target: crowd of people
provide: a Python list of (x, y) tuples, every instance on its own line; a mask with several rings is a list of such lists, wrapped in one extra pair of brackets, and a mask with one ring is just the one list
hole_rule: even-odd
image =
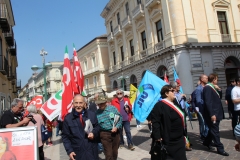
[[(125, 147), (132, 151), (135, 150), (130, 128), (130, 123), (133, 117), (132, 106), (128, 97), (124, 95), (124, 90), (118, 89), (113, 99), (110, 99), (103, 94), (96, 94), (93, 100), (88, 101), (88, 97), (80, 95), (74, 95), (72, 112), (66, 115), (64, 121), (52, 122), (48, 120), (32, 104), (27, 107), (23, 107), (23, 101), (17, 98), (13, 100), (11, 109), (3, 114), (1, 118), (1, 128), (7, 128), (27, 126), (37, 126), (38, 134), (39, 159), (43, 160), (44, 156), (43, 147), (45, 142), (42, 141), (41, 132), (41, 127), (46, 126), (49, 137), (46, 141), (46, 146), (53, 146), (52, 138), (53, 127), (56, 127), (56, 136), (61, 135), (64, 147), (71, 160), (99, 160), (98, 156), (99, 152), (104, 152), (106, 160), (116, 160), (118, 156), (118, 150)], [(224, 113), (221, 99), (222, 95), (222, 91), (218, 84), (218, 76), (213, 73), (209, 75), (200, 75), (198, 84), (192, 93), (189, 101), (187, 101), (187, 96), (180, 91), (181, 84), (177, 82), (171, 82), (170, 84), (163, 86), (160, 92), (161, 98), (154, 106), (147, 119), (152, 141), (150, 152), (152, 160), (167, 159), (173, 159), (186, 160), (186, 151), (191, 151), (191, 141), (188, 136), (187, 125), (187, 117), (189, 113), (188, 105), (190, 104), (193, 111), (197, 113), (199, 124), (199, 137), (202, 141), (202, 145), (207, 147), (210, 151), (217, 149), (217, 153), (223, 156), (229, 156), (220, 140), (219, 128), (220, 122), (224, 117)], [(227, 88), (225, 96), (226, 104), (228, 105), (229, 117), (232, 121), (233, 136), (236, 138), (237, 143), (234, 148), (240, 152), (240, 126), (239, 122), (240, 114), (240, 78), (231, 80), (231, 85)], [(141, 128), (140, 122), (137, 120), (137, 128)], [(126, 145), (123, 138), (126, 137)], [(33, 119), (37, 122), (35, 123), (31, 120)], [(32, 116), (23, 116), (27, 114)]]

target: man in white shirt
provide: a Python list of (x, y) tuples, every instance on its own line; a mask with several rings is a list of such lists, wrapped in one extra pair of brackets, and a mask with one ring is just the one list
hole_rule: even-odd
[[(232, 89), (231, 93), (231, 97), (234, 104), (234, 110), (236, 114), (236, 115), (240, 116), (240, 77), (236, 79), (236, 86)], [(234, 127), (235, 129), (235, 126)]]

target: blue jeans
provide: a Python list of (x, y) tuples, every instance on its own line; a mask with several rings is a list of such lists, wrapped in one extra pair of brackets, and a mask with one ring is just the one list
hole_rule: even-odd
[(208, 127), (204, 121), (202, 114), (199, 112), (198, 111), (197, 115), (199, 123), (199, 129), (201, 138), (206, 138), (207, 137), (209, 128)]
[(129, 145), (133, 145), (132, 140), (130, 129), (130, 122), (128, 121), (123, 121), (122, 124), (122, 129), (120, 131), (120, 145), (123, 145), (124, 144), (123, 133), (123, 127), (124, 129), (126, 134), (128, 145), (129, 147)]
[(56, 136), (59, 136), (59, 122), (56, 127)]
[(102, 143), (98, 143), (98, 151), (103, 151), (103, 147)]
[(140, 120), (139, 122), (136, 118), (136, 121), (137, 125), (140, 125)]

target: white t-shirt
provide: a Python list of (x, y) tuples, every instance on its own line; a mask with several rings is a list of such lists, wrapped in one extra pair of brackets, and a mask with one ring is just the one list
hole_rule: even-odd
[[(240, 87), (239, 86), (235, 86), (232, 90), (231, 92), (231, 96), (232, 100), (235, 99), (240, 99)], [(234, 106), (234, 110), (236, 111), (240, 110), (240, 103), (235, 103)]]

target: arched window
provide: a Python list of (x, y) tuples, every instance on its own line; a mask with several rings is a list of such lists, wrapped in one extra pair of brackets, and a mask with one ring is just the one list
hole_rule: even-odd
[(130, 84), (134, 85), (137, 89), (137, 79), (135, 75), (133, 75), (135, 74), (131, 75), (130, 80)]
[(142, 75), (142, 79), (143, 78), (146, 72), (146, 71), (147, 70), (143, 71)]
[[(160, 66), (157, 70), (157, 76), (163, 80), (164, 80), (164, 77), (165, 71), (167, 75), (167, 69), (165, 66)], [(167, 76), (167, 77), (168, 77), (169, 76)]]
[(121, 88), (122, 89), (125, 91), (127, 90), (126, 81), (125, 79), (121, 79), (121, 86), (120, 84)]
[(116, 90), (118, 88), (118, 84), (117, 81), (114, 81), (113, 84), (113, 90)]

